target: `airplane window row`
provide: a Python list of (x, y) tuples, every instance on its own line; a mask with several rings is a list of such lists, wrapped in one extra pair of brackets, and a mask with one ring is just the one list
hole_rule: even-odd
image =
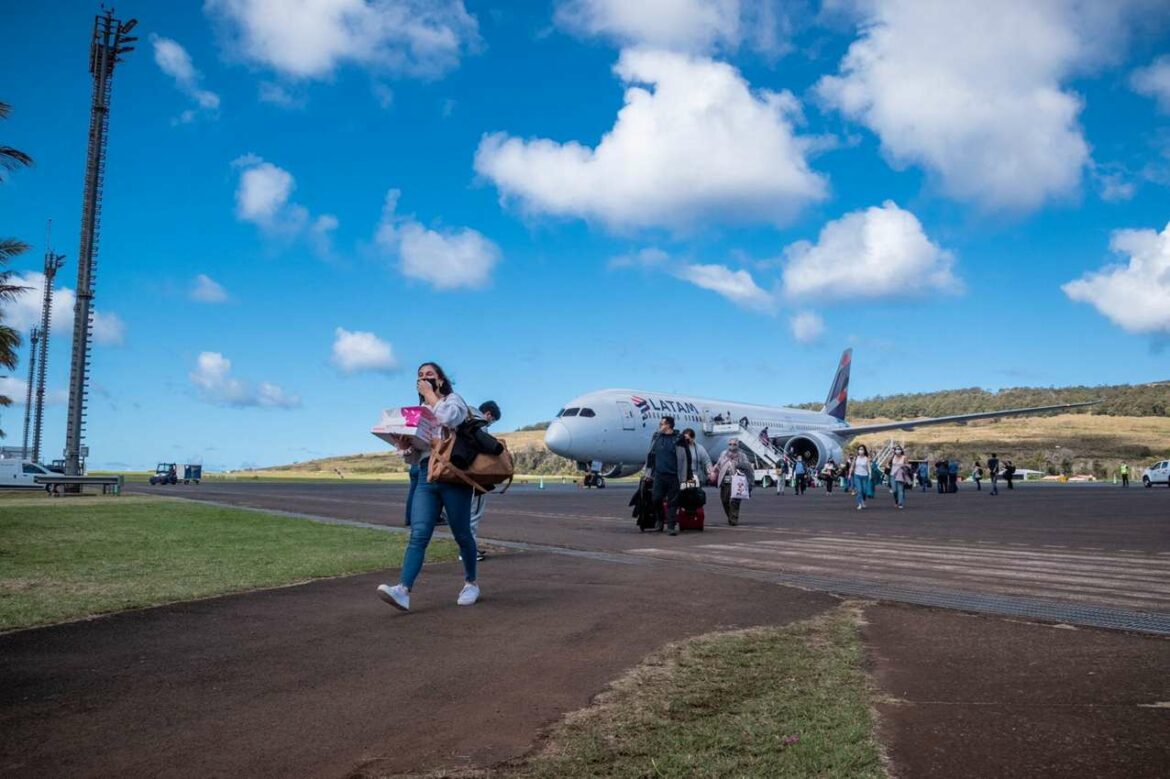
[(586, 408), (571, 407), (563, 410), (557, 414), (557, 417), (569, 417), (578, 416), (588, 418), (597, 416), (596, 415), (593, 409)]

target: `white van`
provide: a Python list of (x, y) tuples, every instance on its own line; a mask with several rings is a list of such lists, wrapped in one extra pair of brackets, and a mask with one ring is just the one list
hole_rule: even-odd
[(1142, 476), (1142, 481), (1145, 487), (1150, 487), (1156, 484), (1166, 484), (1170, 485), (1170, 460), (1166, 460), (1156, 463), (1145, 469)]
[(47, 489), (46, 486), (35, 482), (35, 477), (39, 475), (53, 475), (50, 471), (28, 460), (10, 459), (0, 459), (0, 489)]

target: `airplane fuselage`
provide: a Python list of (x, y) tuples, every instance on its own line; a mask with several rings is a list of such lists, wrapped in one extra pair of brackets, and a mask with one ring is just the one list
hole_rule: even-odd
[(675, 394), (622, 389), (606, 389), (579, 396), (568, 403), (551, 423), (546, 435), (546, 445), (555, 453), (584, 464), (600, 461), (625, 473), (633, 473), (644, 461), (652, 439), (663, 416), (673, 416), (677, 430), (692, 428), (713, 459), (721, 454), (730, 438), (745, 431), (756, 437), (766, 428), (768, 437), (786, 442), (810, 437), (821, 443), (810, 451), (810, 465), (831, 457), (839, 461), (843, 439), (835, 432), (846, 427), (845, 422), (820, 412), (779, 406), (765, 406)]

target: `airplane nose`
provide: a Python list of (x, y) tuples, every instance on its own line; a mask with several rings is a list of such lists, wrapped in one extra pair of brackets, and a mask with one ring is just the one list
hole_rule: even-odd
[(546, 446), (553, 452), (559, 455), (569, 457), (572, 440), (571, 434), (566, 426), (560, 420), (555, 420), (550, 425), (546, 432), (545, 439)]

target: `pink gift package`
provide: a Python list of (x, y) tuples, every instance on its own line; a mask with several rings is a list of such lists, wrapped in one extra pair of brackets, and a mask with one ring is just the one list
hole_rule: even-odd
[(438, 423), (430, 410), (423, 406), (408, 406), (399, 408), (387, 409), (383, 411), (378, 422), (371, 430), (372, 434), (394, 446), (394, 442), (391, 436), (411, 436), (411, 446), (429, 448), (431, 439), (438, 433)]

